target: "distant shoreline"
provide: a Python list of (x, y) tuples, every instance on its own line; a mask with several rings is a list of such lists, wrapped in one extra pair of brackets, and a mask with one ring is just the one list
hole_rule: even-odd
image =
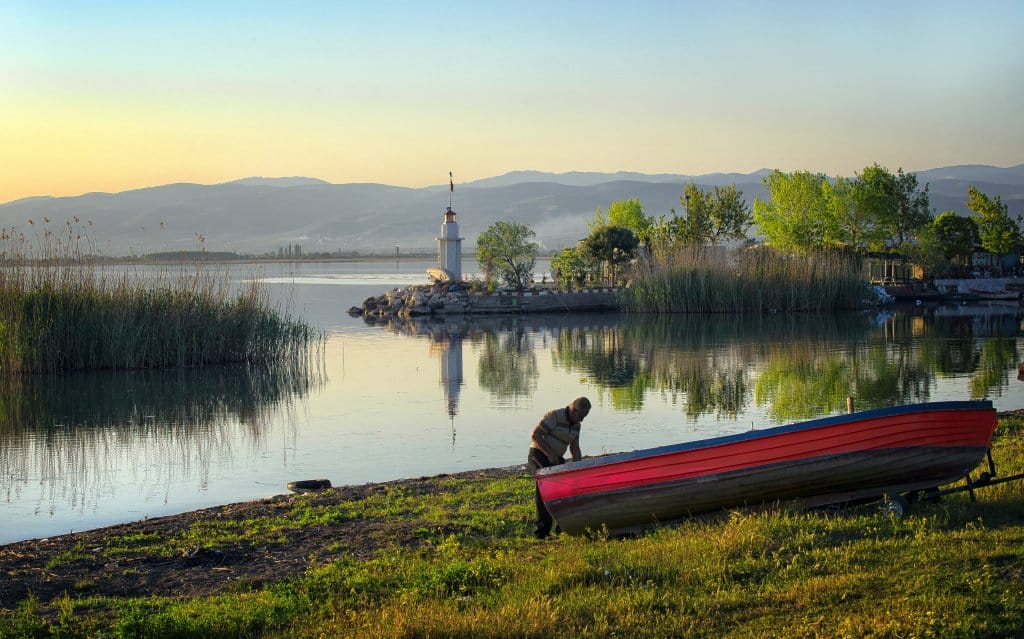
[[(43, 261), (54, 265), (59, 264), (95, 264), (99, 265), (140, 264), (179, 264), (204, 263), (208, 264), (229, 263), (299, 263), (322, 262), (389, 262), (405, 260), (437, 260), (437, 253), (404, 253), (399, 255), (371, 254), (315, 255), (283, 258), (264, 256), (238, 255), (219, 253), (182, 252), (178, 257), (142, 256), (137, 257), (127, 256), (108, 257), (104, 256), (92, 256), (79, 260), (31, 260), (35, 262)], [(549, 260), (551, 255), (538, 255), (537, 260)], [(476, 253), (469, 253), (462, 256), (476, 260)]]

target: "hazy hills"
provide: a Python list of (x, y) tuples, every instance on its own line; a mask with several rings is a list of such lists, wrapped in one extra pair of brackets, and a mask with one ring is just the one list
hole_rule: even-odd
[[(73, 197), (31, 197), (0, 205), (0, 227), (28, 229), (27, 220), (35, 220), (37, 230), (46, 217), (52, 228), (75, 216), (92, 224), (88, 231), (96, 252), (117, 255), (198, 248), (200, 235), (207, 250), (265, 253), (289, 244), (300, 244), (304, 252), (327, 251), (393, 252), (397, 245), (405, 252), (434, 249), (449, 195), (448, 184), (414, 189), (377, 184), (334, 184), (307, 177), (262, 178), (253, 177), (216, 185), (172, 184), (117, 193), (91, 193)], [(767, 197), (761, 179), (768, 169), (749, 174), (719, 173), (696, 176), (661, 174), (576, 172), (557, 174), (521, 170), (456, 186), (452, 204), (469, 248), (480, 231), (499, 218), (528, 224), (548, 249), (571, 245), (587, 234), (586, 223), (598, 208), (620, 199), (639, 198), (649, 216), (681, 211), (679, 200), (683, 184), (692, 180), (704, 188), (735, 183), (751, 206), (756, 197)], [(1024, 212), (1024, 164), (1007, 168), (978, 165), (954, 166), (915, 172), (921, 184), (928, 183), (932, 207), (938, 212), (950, 210), (963, 214), (969, 184), (1005, 201), (1013, 217)]]

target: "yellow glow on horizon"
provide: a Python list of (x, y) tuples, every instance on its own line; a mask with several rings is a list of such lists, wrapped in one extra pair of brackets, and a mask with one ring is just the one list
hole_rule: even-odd
[[(526, 106), (501, 113), (484, 109), (453, 109), (443, 103), (411, 111), (395, 106), (326, 103), (308, 106), (283, 103), (241, 104), (224, 100), (58, 99), (48, 96), (0, 106), (0, 120), (17, 125), (6, 127), (0, 161), (6, 170), (0, 179), (0, 202), (36, 195), (66, 196), (96, 191), (115, 192), (175, 182), (217, 183), (252, 176), (307, 176), (339, 183), (371, 181), (413, 187), (444, 183), (447, 170), (456, 170), (457, 180), (463, 182), (521, 169), (554, 171), (591, 170), (603, 171), (634, 170), (641, 166), (652, 172), (684, 172), (676, 158), (710, 151), (716, 141), (700, 134), (701, 121), (668, 133), (652, 122), (616, 120), (616, 113), (593, 110), (584, 114), (548, 106)], [(586, 151), (588, 166), (577, 163), (581, 152)]]
[[(284, 96), (252, 102), (225, 95), (140, 96), (23, 95), (0, 106), (0, 203), (34, 195), (72, 196), (95, 191), (116, 192), (177, 182), (212, 184), (248, 177), (307, 176), (335, 183), (372, 182), (411, 187), (444, 184), (451, 169), (457, 184), (516, 170), (672, 173), (693, 175), (717, 171), (749, 172), (762, 168), (819, 171), (847, 176), (876, 161), (885, 165), (912, 141), (892, 123), (883, 148), (856, 127), (838, 130), (827, 114), (816, 120), (799, 113), (740, 111), (714, 113), (668, 103), (641, 119), (619, 102), (609, 101), (581, 111), (572, 103), (528, 101), (501, 108), (501, 96), (450, 96), (411, 107), (400, 100), (391, 102), (349, 100), (336, 96), (316, 102)], [(839, 167), (815, 164), (824, 139), (849, 155)], [(880, 132), (883, 125), (872, 121), (865, 124)]]

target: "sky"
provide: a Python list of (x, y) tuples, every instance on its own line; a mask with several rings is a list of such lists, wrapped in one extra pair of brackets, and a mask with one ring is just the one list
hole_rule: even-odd
[(693, 175), (774, 168), (851, 176), (873, 163), (912, 171), (961, 164), (1024, 164), (1024, 1), (760, 1), (646, 2), (565, 1), (305, 2), (52, 2), (0, 0), (0, 203), (28, 196), (113, 192), (177, 182), (218, 183), (246, 177), (310, 176), (335, 183), (372, 182), (414, 187), (445, 183), (451, 170), (457, 184), (512, 171), (628, 171)]

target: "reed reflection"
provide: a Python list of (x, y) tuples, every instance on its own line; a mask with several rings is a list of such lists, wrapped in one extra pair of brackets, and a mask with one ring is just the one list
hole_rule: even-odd
[(191, 479), (206, 488), (212, 464), (232, 459), (240, 442), (252, 450), (261, 450), (273, 423), (293, 424), (290, 414), (296, 403), (324, 383), (322, 367), (305, 361), (293, 361), (285, 366), (217, 366), (187, 369), (78, 372), (64, 375), (30, 375), (5, 378), (0, 384), (0, 487), (6, 501), (18, 500), (28, 482), (40, 484), (43, 496), (38, 508), (53, 508), (56, 502), (79, 510), (111, 496), (127, 473), (136, 485), (150, 491), (162, 491), (175, 482)]

